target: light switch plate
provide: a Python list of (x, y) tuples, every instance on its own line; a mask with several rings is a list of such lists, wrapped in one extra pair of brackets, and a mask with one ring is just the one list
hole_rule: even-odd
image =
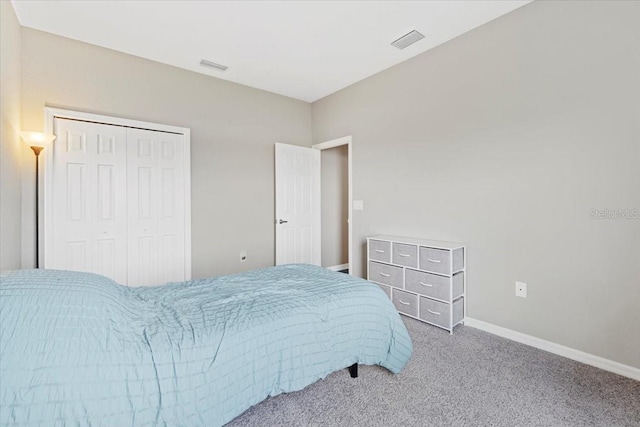
[(354, 200), (353, 203), (353, 209), (356, 210), (363, 210), (364, 208), (364, 201), (362, 200)]

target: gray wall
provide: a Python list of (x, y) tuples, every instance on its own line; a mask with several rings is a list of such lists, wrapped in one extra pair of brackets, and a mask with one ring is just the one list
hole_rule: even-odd
[[(16, 234), (23, 216), (25, 268), (33, 263), (33, 169), (17, 165), (33, 161), (16, 136), (17, 129), (42, 130), (44, 105), (54, 106), (190, 127), (192, 131), (193, 271), (195, 278), (273, 264), (273, 141), (304, 145), (320, 142), (348, 135), (354, 136), (354, 198), (365, 200), (365, 211), (354, 211), (354, 272), (363, 274), (364, 238), (370, 234), (387, 233), (462, 241), (469, 245), (469, 312), (470, 316), (640, 368), (640, 219), (592, 219), (590, 209), (639, 209), (640, 180), (639, 35), (640, 2), (535, 2), (437, 48), (313, 104), (309, 104), (30, 29), (22, 28), (22, 41), (8, 2), (2, 2), (2, 99), (1, 268), (17, 268), (20, 249)], [(529, 298), (520, 300), (514, 296), (514, 280), (529, 282)], [(249, 261), (240, 265), (238, 251), (247, 249)], [(20, 116), (20, 78), (22, 82), (22, 120)], [(24, 188), (20, 210), (20, 187)]]
[[(44, 105), (187, 127), (191, 128), (192, 200), (192, 236), (193, 274), (196, 278), (274, 265), (274, 142), (280, 142), (307, 146), (311, 145), (310, 104), (99, 47), (27, 28), (22, 28), (23, 123), (26, 129), (42, 130)], [(23, 219), (32, 225), (27, 215), (33, 215), (33, 182), (28, 175), (25, 179)], [(29, 252), (25, 265), (33, 261), (33, 227), (25, 227), (25, 251)], [(240, 250), (247, 250), (248, 260), (240, 265)]]
[(30, 150), (21, 142), (19, 134), (21, 127), (21, 63), (20, 59), (21, 51), (20, 27), (10, 2), (2, 1), (0, 5), (0, 111), (1, 115), (0, 128), (0, 236), (0, 270), (11, 269), (19, 269), (21, 265), (21, 154), (23, 149)]
[[(355, 273), (362, 275), (366, 236), (383, 233), (458, 241), (468, 244), (468, 316), (640, 368), (640, 219), (592, 219), (591, 209), (640, 209), (640, 2), (543, 2), (539, 0), (441, 46), (312, 104), (313, 139), (317, 142), (353, 135), (354, 198), (365, 200), (365, 211), (354, 211)], [(515, 280), (528, 282), (528, 299), (514, 297)]]
[(321, 151), (321, 202), (322, 206), (321, 215), (322, 266), (329, 267), (348, 263), (348, 153), (347, 144)]

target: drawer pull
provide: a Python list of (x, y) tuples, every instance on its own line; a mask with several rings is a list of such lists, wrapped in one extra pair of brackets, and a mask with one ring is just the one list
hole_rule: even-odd
[(379, 249), (375, 249), (375, 252), (379, 253), (383, 253), (386, 251)]
[(398, 302), (403, 305), (412, 305), (408, 302), (405, 302), (405, 301), (399, 299)]
[(439, 263), (442, 261), (440, 260), (436, 260), (428, 258), (427, 257), (427, 261), (434, 263)]
[(390, 277), (390, 274), (386, 274), (381, 272), (379, 274), (384, 277)]
[(401, 257), (410, 257), (410, 254), (397, 254)]
[(441, 313), (439, 312), (433, 311), (429, 309), (427, 309), (428, 312), (435, 315), (441, 315)]
[(427, 287), (433, 287), (433, 285), (431, 284), (420, 282), (418, 283), (421, 285)]

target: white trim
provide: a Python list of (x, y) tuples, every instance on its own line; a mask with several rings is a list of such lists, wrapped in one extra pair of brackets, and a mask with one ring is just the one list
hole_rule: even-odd
[[(185, 140), (184, 150), (185, 168), (184, 182), (185, 186), (185, 280), (190, 280), (192, 276), (191, 196), (190, 129), (176, 126), (147, 122), (70, 110), (48, 107), (44, 107), (44, 133), (53, 134), (55, 118), (62, 118), (100, 123), (111, 125), (182, 134)], [(38, 204), (41, 212), (38, 238), (40, 243), (38, 256), (40, 265), (44, 266), (47, 255), (52, 253), (52, 240), (46, 238), (46, 230), (51, 230), (53, 217), (52, 206), (52, 191), (50, 187), (52, 180), (53, 159), (47, 152), (52, 150), (43, 150), (41, 154), (41, 170), (40, 177), (41, 187), (40, 200)]]
[(536, 348), (614, 373), (639, 381), (640, 381), (640, 369), (581, 351), (532, 336), (472, 318), (466, 317), (464, 325), (474, 328)]
[(185, 222), (184, 226), (185, 238), (185, 250), (184, 254), (185, 258), (185, 280), (191, 280), (192, 276), (192, 231), (191, 224), (192, 220), (191, 215), (191, 177), (190, 132), (190, 128), (182, 128), (185, 141), (184, 154), (184, 166), (186, 171), (184, 185), (185, 203), (184, 218)]
[(347, 263), (348, 264), (343, 264), (334, 266), (326, 267), (325, 268), (332, 271), (341, 271), (349, 268), (349, 264)]
[(320, 143), (314, 144), (311, 147), (315, 149), (322, 150), (333, 148), (344, 145), (349, 145), (352, 141), (352, 136), (347, 136), (336, 139)]
[(185, 135), (189, 133), (190, 129), (186, 128), (163, 124), (134, 120), (117, 117), (71, 110), (62, 109), (50, 107), (45, 107), (45, 125), (50, 117), (59, 118), (64, 118), (76, 120), (82, 120), (112, 125), (167, 132), (181, 134)]
[(349, 272), (348, 274), (353, 275), (352, 262), (353, 264), (353, 195), (352, 174), (353, 176), (352, 157), (353, 159), (352, 150), (352, 136), (351, 135), (312, 145), (312, 148), (322, 150), (333, 148), (344, 145), (347, 145), (348, 155), (348, 264), (347, 264)]

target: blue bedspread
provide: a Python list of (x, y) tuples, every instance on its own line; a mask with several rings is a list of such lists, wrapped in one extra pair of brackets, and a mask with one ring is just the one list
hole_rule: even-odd
[[(390, 301), (377, 286), (361, 279), (307, 265), (287, 265), (239, 274), (146, 288), (128, 288), (101, 276), (85, 273), (44, 270), (25, 270), (1, 273), (0, 280), (0, 426), (12, 425), (213, 426), (224, 424), (266, 397), (301, 389), (335, 371), (356, 363), (381, 365), (397, 374), (408, 360), (413, 348), (406, 329)], [(352, 381), (345, 372), (344, 381)]]

